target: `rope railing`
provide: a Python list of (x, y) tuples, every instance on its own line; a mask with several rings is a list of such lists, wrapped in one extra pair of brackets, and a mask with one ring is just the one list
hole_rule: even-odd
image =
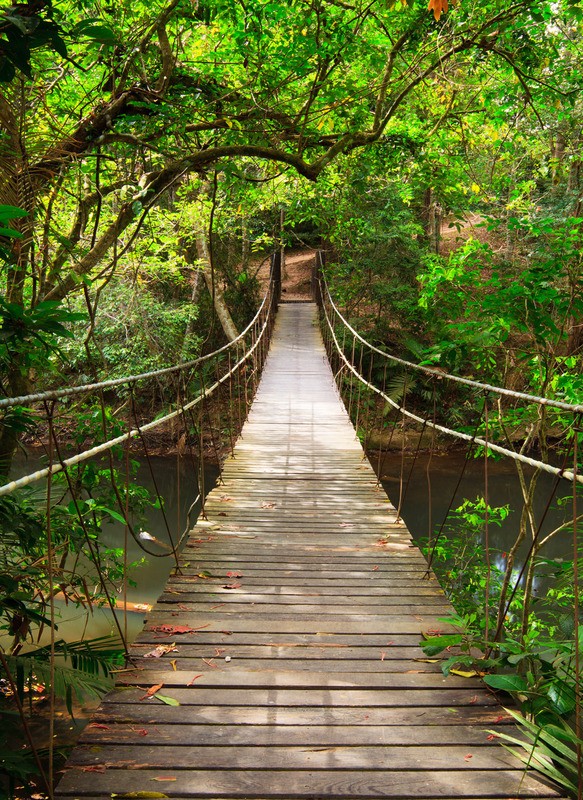
[(583, 475), (575, 475), (572, 471), (559, 468), (542, 461), (532, 458), (500, 446), (476, 436), (470, 435), (433, 422), (418, 415), (401, 406), (372, 383), (366, 380), (353, 365), (343, 352), (335, 333), (329, 315), (324, 305), (324, 316), (338, 355), (346, 367), (357, 379), (363, 385), (378, 395), (393, 408), (409, 419), (421, 424), (434, 430), (467, 442), (472, 442), (488, 449), (492, 452), (511, 458), (534, 468), (538, 468), (548, 473), (562, 478), (571, 482), (575, 480), (583, 485)]
[[(426, 374), (434, 380), (446, 379), (474, 387), (482, 393), (492, 393), (530, 402), (542, 406), (557, 408), (578, 415), (583, 413), (583, 404), (573, 404), (494, 386), (464, 378), (401, 359), (385, 352), (374, 346), (359, 334), (342, 315), (334, 301), (324, 277), (320, 269), (319, 288), (319, 296), (328, 334), (338, 357), (350, 374), (365, 387), (379, 396), (390, 406), (404, 417), (440, 433), (487, 448), (490, 452), (507, 457), (568, 481), (583, 484), (583, 475), (525, 455), (474, 435), (470, 435), (422, 417), (400, 405), (358, 371), (354, 364), (355, 341), (358, 341), (371, 351), (387, 360)], [(333, 316), (352, 337), (351, 356), (347, 356), (336, 334)]]
[[(262, 325), (259, 336), (252, 346), (238, 362), (224, 375), (210, 386), (204, 389), (202, 394), (179, 409), (129, 431), (123, 434), (50, 466), (29, 474), (0, 486), (0, 497), (6, 495), (37, 481), (94, 457), (164, 424), (182, 415), (209, 397), (239, 369), (254, 353), (259, 346), (270, 322), (270, 316), (267, 315)], [(222, 352), (225, 348), (222, 348), (205, 357), (205, 360)], [(138, 379), (129, 378), (124, 380), (124, 384), (133, 383)], [(156, 375), (165, 374), (169, 370), (164, 370), (151, 374)], [(195, 362), (188, 362), (191, 367), (193, 363), (198, 364), (203, 360), (199, 359)], [(181, 369), (188, 368), (181, 364)], [(261, 308), (263, 309), (265, 302), (265, 298)], [(242, 340), (240, 335), (236, 341)]]
[(64, 387), (31, 394), (0, 399), (0, 409), (59, 399), (67, 397), (96, 392), (105, 389), (113, 388), (174, 373), (178, 373), (195, 368), (225, 352), (237, 347), (242, 342), (261, 316), (268, 300), (272, 295), (271, 287), (265, 295), (259, 308), (254, 317), (244, 330), (234, 339), (216, 350), (193, 360), (147, 372), (71, 387)]
[[(573, 404), (550, 398), (542, 397), (489, 384), (462, 377), (445, 371), (405, 360), (379, 349), (360, 335), (345, 318), (335, 304), (324, 276), (321, 272), (321, 295), (323, 303), (327, 305), (333, 310), (334, 314), (350, 334), (373, 352), (392, 362), (425, 374), (431, 377), (450, 381), (469, 386), (488, 392), (544, 406), (552, 407), (575, 413), (583, 413), (583, 404)], [(320, 252), (317, 259), (321, 259)]]

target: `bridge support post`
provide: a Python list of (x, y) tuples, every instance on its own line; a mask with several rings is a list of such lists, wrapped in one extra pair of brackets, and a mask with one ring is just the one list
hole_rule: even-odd
[(320, 279), (321, 277), (322, 268), (325, 262), (325, 257), (322, 250), (317, 250), (314, 261), (314, 265), (312, 270), (311, 287), (312, 296), (318, 307), (318, 309), (322, 309), (323, 304)]
[(274, 252), (271, 259), (271, 277), (275, 299), (275, 309), (277, 309), (281, 300), (282, 270), (282, 251), (281, 249)]

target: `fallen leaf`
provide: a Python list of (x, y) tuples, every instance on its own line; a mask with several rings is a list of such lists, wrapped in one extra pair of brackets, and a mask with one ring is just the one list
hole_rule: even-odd
[(168, 696), (162, 695), (157, 693), (153, 696), (157, 699), (161, 701), (165, 704), (171, 706), (178, 706), (181, 704), (177, 700)]
[(488, 741), (492, 741), (497, 739), (501, 737), (500, 736), (496, 734), (490, 734), (486, 737)]
[(98, 723), (92, 722), (94, 723), (90, 723), (87, 727), (90, 728), (94, 728), (102, 730), (110, 730), (110, 726), (106, 725), (107, 724)]
[(381, 651), (381, 661), (384, 661), (386, 656), (386, 653), (383, 651)]
[(151, 627), (150, 630), (157, 632), (164, 633), (168, 635), (172, 634), (177, 635), (190, 633), (194, 633), (199, 630), (208, 627), (210, 623), (196, 628), (186, 625), (160, 625)]
[(89, 766), (81, 767), (81, 771), (86, 772), (90, 772), (103, 773), (107, 770), (106, 769), (105, 765), (91, 765)]
[(223, 630), (219, 632), (222, 633), (224, 635), (230, 636), (233, 635), (233, 631)]
[(238, 578), (242, 577), (242, 573), (238, 571), (227, 571), (226, 576), (230, 578)]
[(372, 571), (377, 571), (379, 570), (379, 566), (378, 565), (374, 565), (376, 566), (373, 566)]
[(203, 662), (212, 668), (218, 668), (218, 664), (214, 663), (212, 659), (208, 660), (204, 658), (203, 657)]
[(471, 754), (466, 754), (468, 755), (464, 756), (464, 760), (467, 761), (471, 760), (473, 757), (473, 755)]
[(153, 781), (163, 782), (176, 781), (177, 779), (176, 777), (170, 776), (158, 776), (160, 777), (156, 777), (149, 779)]
[(141, 736), (147, 736), (149, 732), (145, 729), (143, 728), (139, 728), (141, 729), (132, 729), (135, 733)]
[(204, 674), (198, 674), (191, 679), (187, 685), (188, 686), (192, 686), (197, 679), (204, 676), (202, 675)]
[(162, 688), (164, 684), (160, 683), (161, 684), (154, 685), (150, 687), (147, 691), (140, 699), (141, 700), (152, 697), (157, 692)]
[[(419, 658), (412, 659), (417, 662), (430, 663), (438, 663), (442, 660), (440, 659)], [(449, 671), (454, 672), (454, 669)]]
[(276, 503), (267, 501), (262, 501), (260, 505), (260, 508), (265, 509), (271, 509), (276, 507)]
[(216, 647), (215, 650), (215, 657), (219, 657), (225, 652), (225, 648)]
[(230, 502), (234, 500), (234, 497), (228, 495), (224, 495), (219, 498), (219, 500), (222, 502)]
[(479, 676), (485, 674), (479, 672), (475, 670), (470, 670), (450, 669), (450, 674), (456, 675), (465, 678), (479, 677)]
[(187, 612), (191, 611), (191, 608), (184, 604), (180, 603), (179, 602), (178, 607), (182, 610)]
[(222, 588), (231, 590), (233, 589), (237, 589), (241, 587), (241, 583), (235, 582), (236, 583), (228, 584), (224, 585)]
[(137, 800), (152, 800), (162, 798), (168, 798), (168, 795), (160, 792), (140, 791), (135, 792), (121, 793), (112, 793), (110, 797), (115, 798), (126, 799), (133, 798)]
[(159, 658), (167, 653), (172, 652), (177, 652), (177, 649), (174, 642), (173, 644), (163, 645), (164, 644), (159, 645), (153, 650), (143, 655), (144, 658)]
[(178, 660), (174, 659), (170, 661), (173, 671), (176, 671), (177, 669), (177, 661)]
[(470, 705), (471, 704), (476, 704), (478, 701), (478, 697), (479, 696), (475, 695), (468, 701)]

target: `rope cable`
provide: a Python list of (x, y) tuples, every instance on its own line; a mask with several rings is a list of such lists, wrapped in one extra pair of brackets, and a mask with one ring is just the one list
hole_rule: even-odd
[[(112, 439), (69, 458), (0, 486), (0, 497), (9, 494), (14, 491), (65, 469), (107, 451), (116, 445), (121, 444), (181, 415), (183, 411), (195, 406), (212, 393), (231, 376), (243, 364), (251, 357), (259, 343), (259, 339), (240, 360), (223, 376), (211, 386), (205, 389), (205, 394), (199, 396), (181, 408), (169, 413), (138, 428), (133, 429)], [(266, 329), (269, 317), (267, 317), (260, 332), (262, 337)]]
[(232, 348), (242, 340), (253, 326), (265, 307), (271, 294), (271, 285), (263, 299), (257, 313), (245, 329), (241, 332), (237, 338), (212, 352), (196, 359), (156, 370), (74, 387), (68, 387), (37, 393), (0, 399), (0, 409), (18, 406), (25, 406), (34, 402), (58, 399), (74, 395), (91, 393), (95, 391), (118, 386), (182, 371), (196, 366)]
[[(511, 458), (515, 460), (567, 480), (583, 484), (583, 474), (574, 474), (571, 470), (555, 467), (547, 463), (528, 457), (523, 454), (512, 451), (478, 437), (473, 437), (468, 434), (437, 424), (428, 421), (427, 424), (436, 431), (469, 442), (473, 442), (487, 448), (491, 451)], [(331, 335), (338, 353), (345, 366), (364, 384), (368, 386), (404, 416), (423, 425), (424, 419), (416, 414), (405, 409), (372, 384), (367, 382), (358, 372), (341, 350), (336, 336), (332, 328), (328, 314), (324, 305), (324, 312), (327, 323), (331, 329)], [(490, 387), (480, 384), (474, 384), (489, 391)], [(569, 409), (577, 411), (578, 406), (569, 406)], [(497, 387), (491, 387), (491, 391), (497, 391)], [(548, 401), (553, 404), (556, 401)], [(580, 409), (583, 413), (583, 405)], [(410, 365), (416, 368), (416, 365)]]
[(438, 369), (414, 363), (385, 352), (377, 348), (361, 336), (348, 322), (342, 315), (332, 299), (329, 288), (324, 278), (322, 278), (329, 301), (334, 311), (348, 330), (364, 344), (368, 346), (375, 352), (387, 359), (404, 366), (423, 372), (428, 375), (452, 381), (502, 395), (523, 400), (541, 405), (579, 413), (583, 413), (583, 404), (573, 404), (503, 388), (483, 383), (442, 371)]

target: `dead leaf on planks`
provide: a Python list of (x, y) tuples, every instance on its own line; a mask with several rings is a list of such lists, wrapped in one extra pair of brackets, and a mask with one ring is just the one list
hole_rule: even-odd
[(151, 697), (155, 695), (164, 685), (163, 683), (159, 683), (161, 684), (154, 685), (149, 688), (144, 695), (140, 697), (140, 700), (146, 699)]
[(170, 652), (178, 652), (178, 650), (175, 643), (166, 645), (162, 644), (158, 646), (144, 655), (143, 658), (160, 658), (166, 654)]
[(169, 635), (177, 635), (195, 633), (200, 630), (209, 627), (210, 623), (194, 628), (188, 625), (170, 625), (166, 624), (150, 627), (150, 631), (162, 633)]

